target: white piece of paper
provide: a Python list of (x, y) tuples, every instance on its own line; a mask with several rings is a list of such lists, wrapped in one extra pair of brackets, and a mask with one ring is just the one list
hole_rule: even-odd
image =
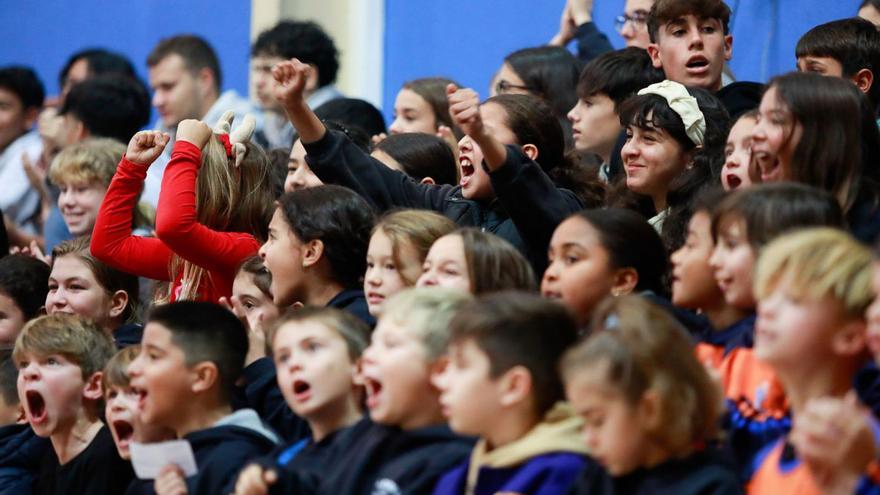
[(158, 475), (162, 468), (170, 464), (176, 464), (183, 471), (185, 478), (197, 474), (197, 466), (192, 448), (187, 440), (173, 440), (163, 442), (143, 444), (139, 443), (130, 443), (131, 460), (135, 473), (139, 479), (155, 479)]

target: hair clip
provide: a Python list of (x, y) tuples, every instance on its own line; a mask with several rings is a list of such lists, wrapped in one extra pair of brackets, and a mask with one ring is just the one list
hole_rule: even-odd
[(666, 80), (653, 84), (640, 90), (637, 95), (653, 94), (663, 97), (672, 110), (678, 114), (682, 121), (688, 138), (697, 146), (701, 146), (704, 141), (704, 135), (706, 131), (706, 121), (697, 101), (687, 90), (685, 86), (677, 82)]

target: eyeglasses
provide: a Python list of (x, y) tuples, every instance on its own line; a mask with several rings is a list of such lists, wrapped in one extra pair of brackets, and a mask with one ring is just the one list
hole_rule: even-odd
[(517, 89), (525, 91), (532, 92), (533, 88), (523, 85), (516, 85), (502, 79), (497, 82), (495, 87), (496, 93), (501, 94), (508, 93), (513, 89)]
[(615, 29), (620, 33), (625, 27), (627, 23), (632, 23), (634, 28), (641, 28), (647, 23), (648, 14), (641, 11), (635, 11), (632, 16), (625, 14), (620, 15), (615, 18)]

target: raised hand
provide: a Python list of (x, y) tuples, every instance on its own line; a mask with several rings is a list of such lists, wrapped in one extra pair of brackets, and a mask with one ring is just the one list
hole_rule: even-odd
[(568, 0), (568, 7), (570, 12), (571, 18), (576, 28), (581, 25), (592, 21), (593, 0)]
[(206, 124), (199, 120), (193, 119), (187, 119), (180, 122), (177, 128), (176, 139), (180, 141), (187, 141), (199, 148), (203, 148), (210, 138), (213, 132)]
[(485, 135), (485, 132), (479, 109), (479, 96), (474, 90), (467, 88), (459, 88), (453, 84), (449, 84), (446, 89), (449, 106), (450, 116), (457, 126), (466, 134), (478, 141)]
[(273, 67), (272, 73), (276, 83), (274, 87), (274, 93), (276, 100), (286, 108), (303, 104), (305, 100), (304, 94), (306, 83), (311, 71), (311, 67), (295, 58), (288, 61), (284, 61), (280, 62)]
[(170, 135), (157, 131), (140, 131), (133, 136), (128, 145), (125, 157), (130, 162), (145, 166), (149, 166), (163, 151), (170, 139)]
[(870, 412), (860, 405), (855, 394), (851, 393), (846, 399), (828, 398), (814, 399), (808, 402), (803, 413), (795, 417), (790, 439), (798, 453), (810, 470), (816, 483), (822, 487), (824, 493), (852, 493), (859, 478), (870, 461), (877, 458), (879, 448), (875, 443), (870, 417)]
[(235, 486), (234, 495), (266, 495), (270, 486), (274, 484), (277, 480), (277, 472), (272, 469), (266, 469), (256, 464), (252, 464), (244, 469), (239, 476)]
[(561, 14), (559, 30), (554, 36), (549, 43), (550, 45), (561, 46), (565, 46), (574, 38), (577, 27), (572, 17), (572, 1), (568, 0)]
[(183, 473), (181, 469), (176, 465), (170, 464), (160, 470), (159, 476), (154, 481), (154, 489), (157, 495), (187, 495), (188, 491)]

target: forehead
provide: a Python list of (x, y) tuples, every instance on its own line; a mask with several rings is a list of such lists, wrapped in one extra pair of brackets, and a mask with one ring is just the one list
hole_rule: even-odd
[(291, 149), (290, 155), (290, 159), (298, 161), (303, 161), (307, 153), (301, 140), (297, 139), (294, 143)]
[(461, 236), (454, 234), (444, 236), (436, 240), (429, 251), (429, 256), (435, 259), (442, 260), (451, 258), (456, 260), (463, 259), (464, 255), (464, 245)]
[(396, 98), (396, 104), (401, 107), (407, 108), (426, 107), (428, 104), (424, 98), (414, 91), (407, 88), (402, 88), (399, 92)]
[(717, 25), (720, 27), (721, 23), (719, 19), (711, 17), (702, 17), (692, 14), (685, 14), (671, 19), (662, 25), (661, 27), (672, 26), (693, 25), (697, 24), (710, 23)]
[(88, 265), (80, 258), (74, 254), (66, 254), (55, 259), (51, 271), (50, 278), (56, 279), (79, 278), (95, 281), (94, 275)]
[(149, 76), (151, 83), (174, 81), (189, 75), (184, 59), (179, 55), (175, 54), (171, 54), (160, 60), (156, 65), (149, 68)]
[(259, 54), (252, 57), (251, 62), (252, 65), (258, 67), (268, 67), (270, 68), (276, 64), (284, 60), (281, 56)]
[(627, 0), (624, 9), (625, 13), (630, 14), (630, 15), (638, 11), (642, 11), (648, 13), (653, 5), (654, 1), (652, 0)]
[(172, 344), (172, 333), (168, 328), (161, 324), (156, 322), (148, 322), (144, 328), (142, 339), (142, 345), (145, 346), (150, 345), (162, 347), (166, 347)]
[(339, 333), (322, 323), (310, 320), (304, 321), (292, 321), (281, 324), (276, 333), (275, 338), (275, 343), (285, 343), (289, 344), (309, 339), (316, 339), (329, 340), (334, 339), (343, 340)]
[(0, 103), (7, 105), (16, 106), (21, 106), (22, 104), (21, 99), (13, 92), (6, 88), (0, 87)]
[(399, 315), (391, 315), (382, 317), (377, 324), (372, 337), (373, 340), (380, 336), (385, 336), (392, 335), (400, 339), (411, 341), (420, 341), (420, 335), (408, 325), (408, 322), (402, 320)]
[(574, 216), (562, 222), (556, 230), (554, 234), (554, 243), (575, 243), (581, 245), (587, 245), (599, 243), (599, 236), (597, 230), (586, 220), (578, 216)]

